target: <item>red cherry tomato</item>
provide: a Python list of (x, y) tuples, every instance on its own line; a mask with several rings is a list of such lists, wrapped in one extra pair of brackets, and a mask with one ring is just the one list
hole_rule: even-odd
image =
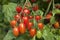
[(14, 16), (14, 17), (17, 22), (20, 18), (20, 17), (18, 14)]
[(36, 6), (33, 6), (32, 10), (37, 11), (39, 9), (38, 5), (34, 5)]
[(22, 7), (21, 6), (17, 6), (16, 9), (17, 12), (20, 13), (22, 9)]
[(29, 19), (33, 19), (33, 16), (29, 16)]
[(36, 15), (35, 18), (37, 21), (41, 19), (41, 16)]
[(15, 26), (17, 22), (14, 20), (13, 19), (10, 23), (10, 24), (13, 28)]
[(21, 34), (23, 34), (27, 31), (26, 30), (24, 23), (20, 23), (19, 26), (19, 30)]
[(54, 24), (54, 28), (59, 28), (59, 22), (57, 22)]
[(55, 7), (58, 9), (60, 9), (60, 4), (56, 4)]
[(38, 27), (39, 29), (43, 29), (44, 24), (42, 23), (38, 23)]
[(32, 28), (33, 24), (32, 22), (29, 22), (27, 26), (28, 30), (30, 30)]
[(50, 19), (52, 15), (48, 14), (46, 15), (46, 19)]
[(36, 0), (31, 0), (31, 2), (36, 2)]
[(36, 29), (31, 29), (30, 32), (30, 36), (32, 37), (36, 35)]
[(18, 35), (19, 37), (19, 32), (18, 27), (14, 27), (13, 30), (13, 35), (17, 37)]
[(23, 13), (28, 14), (30, 14), (30, 10), (26, 8), (23, 10)]
[(23, 19), (25, 26), (28, 24), (29, 20), (27, 16), (24, 16)]

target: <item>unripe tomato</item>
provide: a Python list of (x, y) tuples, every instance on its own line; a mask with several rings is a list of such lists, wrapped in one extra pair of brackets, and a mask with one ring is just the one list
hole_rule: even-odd
[(41, 18), (41, 16), (36, 15), (35, 17), (36, 21), (40, 20)]
[(19, 26), (19, 30), (21, 34), (23, 34), (27, 31), (26, 30), (24, 23), (20, 23)]
[(57, 22), (54, 24), (54, 28), (59, 28), (59, 22)]
[(24, 10), (23, 8), (23, 13), (28, 14), (30, 14), (30, 10), (26, 8)]
[(37, 11), (39, 9), (38, 5), (36, 5), (32, 7), (32, 10)]
[(16, 10), (19, 14), (22, 10), (22, 7), (21, 6), (17, 6), (16, 9)]
[(30, 32), (30, 36), (33, 37), (36, 35), (36, 29), (31, 29)]
[(32, 22), (29, 22), (27, 26), (28, 30), (30, 30), (32, 28), (33, 24)]
[(42, 36), (42, 34), (40, 30), (36, 32), (38, 33), (36, 34), (37, 38), (41, 38)]
[(46, 19), (50, 19), (52, 15), (51, 14), (47, 14), (46, 17)]
[(18, 14), (14, 16), (14, 17), (17, 22), (20, 18), (20, 17)]
[(13, 30), (13, 35), (17, 37), (18, 35), (19, 37), (19, 32), (18, 27), (14, 27)]
[(29, 20), (27, 16), (24, 16), (23, 19), (25, 26), (28, 24)]
[(44, 25), (43, 23), (38, 23), (38, 27), (39, 29), (43, 29)]
[(18, 22), (16, 20), (12, 20), (10, 23), (10, 24), (13, 28), (16, 24)]

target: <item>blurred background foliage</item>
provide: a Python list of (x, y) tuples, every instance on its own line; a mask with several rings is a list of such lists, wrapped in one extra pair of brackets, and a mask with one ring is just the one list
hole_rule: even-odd
[[(25, 3), (25, 0), (0, 0), (0, 40), (2, 40), (5, 36), (10, 28), (9, 21), (10, 21), (10, 19), (12, 19), (12, 17), (13, 17), (14, 13), (13, 11), (15, 11), (15, 8), (17, 6), (18, 3), (23, 6), (24, 3)], [(45, 12), (46, 9), (47, 9), (48, 3), (45, 2), (43, 2), (43, 0), (38, 0), (36, 2), (39, 5), (39, 9), (43, 10)], [(57, 3), (59, 4), (60, 3), (60, 0), (55, 0), (55, 5)], [(7, 11), (7, 13), (3, 12), (6, 11), (6, 9), (3, 8), (7, 8), (7, 10), (10, 8), (11, 10)], [(52, 9), (52, 6), (51, 6), (50, 10)], [(31, 2), (32, 5), (32, 2)], [(9, 7), (9, 8), (6, 7)], [(11, 4), (11, 3), (13, 3)], [(8, 4), (9, 4), (9, 5)], [(7, 5), (8, 5), (8, 6)], [(10, 11), (10, 12), (9, 12)]]

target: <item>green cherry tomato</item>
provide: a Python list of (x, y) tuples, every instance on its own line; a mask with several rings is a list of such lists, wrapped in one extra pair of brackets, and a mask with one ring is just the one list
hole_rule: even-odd
[(40, 30), (36, 32), (38, 33), (36, 34), (37, 38), (41, 38), (42, 36), (42, 34)]

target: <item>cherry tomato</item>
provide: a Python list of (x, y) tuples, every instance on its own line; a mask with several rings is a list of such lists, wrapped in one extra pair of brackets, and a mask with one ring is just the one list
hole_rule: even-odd
[(21, 6), (17, 6), (16, 9), (17, 12), (20, 13), (22, 9), (22, 7)]
[(18, 14), (14, 16), (14, 17), (17, 22), (20, 18), (20, 17)]
[(52, 15), (48, 14), (46, 15), (46, 19), (50, 19)]
[(29, 19), (33, 19), (33, 15), (32, 17), (30, 14)]
[(40, 30), (38, 30), (36, 36), (38, 37), (36, 38), (41, 38), (42, 36), (42, 34)]
[(31, 0), (32, 3), (33, 1), (33, 3), (37, 1), (35, 0)]
[(21, 34), (23, 34), (27, 31), (26, 30), (24, 23), (20, 23), (19, 26), (19, 30)]
[(37, 21), (41, 19), (41, 16), (36, 15), (35, 18)]
[(32, 22), (29, 22), (27, 26), (28, 30), (30, 30), (32, 28), (33, 24)]
[(14, 20), (13, 19), (10, 23), (10, 24), (13, 28), (15, 26), (17, 22)]
[(54, 28), (59, 28), (59, 22), (57, 22), (54, 24)]
[(26, 8), (23, 10), (23, 13), (28, 14), (30, 14), (30, 10)]
[(39, 9), (38, 5), (36, 5), (32, 7), (32, 10), (37, 11)]
[(42, 23), (38, 23), (38, 27), (39, 29), (43, 29), (44, 24)]
[(19, 37), (19, 32), (18, 27), (14, 27), (13, 30), (13, 35), (17, 37), (18, 35)]
[(55, 7), (58, 9), (60, 9), (60, 4), (56, 4)]
[(36, 29), (31, 29), (30, 32), (30, 36), (32, 37), (36, 35)]
[(23, 19), (25, 26), (28, 24), (29, 20), (27, 16), (24, 16)]

